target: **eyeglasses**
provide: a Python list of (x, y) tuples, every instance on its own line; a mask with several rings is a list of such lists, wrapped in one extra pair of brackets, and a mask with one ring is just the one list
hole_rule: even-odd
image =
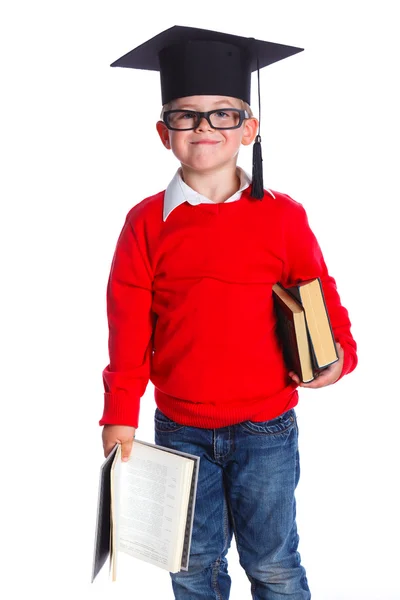
[(202, 119), (205, 118), (210, 126), (214, 129), (218, 129), (222, 130), (229, 129), (235, 129), (240, 127), (245, 119), (249, 118), (247, 111), (239, 109), (223, 108), (205, 112), (185, 110), (174, 110), (164, 111), (163, 120), (168, 129), (173, 130), (192, 130), (197, 129), (200, 124)]

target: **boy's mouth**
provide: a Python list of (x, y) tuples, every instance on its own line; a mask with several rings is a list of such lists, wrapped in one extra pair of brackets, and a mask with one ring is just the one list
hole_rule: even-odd
[(191, 142), (191, 144), (196, 145), (214, 145), (220, 143), (219, 141), (207, 140), (201, 140), (197, 141)]

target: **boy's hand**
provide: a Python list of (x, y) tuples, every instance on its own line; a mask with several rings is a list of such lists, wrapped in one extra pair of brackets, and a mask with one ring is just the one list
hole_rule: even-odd
[(104, 454), (106, 458), (116, 444), (121, 444), (121, 453), (122, 461), (127, 461), (130, 455), (135, 434), (135, 428), (130, 426), (116, 425), (104, 425), (102, 435)]
[(336, 343), (337, 350), (338, 352), (339, 360), (322, 371), (312, 382), (308, 383), (302, 383), (297, 375), (292, 371), (288, 374), (300, 387), (307, 388), (320, 388), (332, 384), (338, 380), (341, 374), (343, 366), (344, 356), (344, 352), (340, 344)]

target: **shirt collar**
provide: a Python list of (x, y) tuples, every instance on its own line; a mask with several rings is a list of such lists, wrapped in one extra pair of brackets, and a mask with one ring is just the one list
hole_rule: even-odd
[[(194, 206), (202, 203), (213, 204), (215, 203), (211, 200), (195, 191), (184, 182), (181, 176), (181, 169), (178, 170), (166, 189), (164, 197), (163, 217), (163, 221), (167, 221), (166, 220), (173, 210), (186, 201)], [(251, 177), (241, 168), (237, 166), (237, 172), (240, 179), (240, 186), (239, 190), (224, 202), (232, 202), (238, 200), (241, 196), (242, 192), (251, 185)], [(275, 197), (271, 191), (267, 190), (271, 195), (275, 200)]]

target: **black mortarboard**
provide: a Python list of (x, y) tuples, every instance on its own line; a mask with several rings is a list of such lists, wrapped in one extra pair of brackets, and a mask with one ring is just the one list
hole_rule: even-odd
[[(251, 73), (303, 50), (300, 48), (202, 29), (179, 26), (173, 26), (142, 44), (112, 63), (112, 67), (123, 67), (159, 71), (161, 79), (162, 104), (166, 104), (176, 98), (198, 95), (218, 95), (238, 98), (250, 104)], [(259, 134), (254, 145), (253, 162), (253, 179), (252, 196), (259, 198), (263, 196), (261, 142)]]

